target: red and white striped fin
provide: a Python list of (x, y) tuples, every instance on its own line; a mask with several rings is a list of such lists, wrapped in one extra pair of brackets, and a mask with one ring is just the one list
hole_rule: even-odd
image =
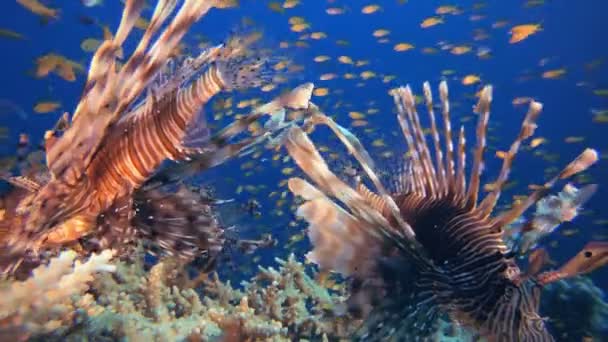
[(483, 156), (487, 144), (486, 137), (487, 130), (490, 112), (490, 104), (492, 100), (492, 86), (485, 86), (482, 90), (479, 100), (475, 108), (475, 112), (479, 114), (478, 122), (476, 132), (477, 143), (475, 148), (473, 161), (467, 193), (467, 206), (470, 208), (475, 208), (477, 204), (481, 175), (483, 171)]
[(557, 181), (569, 178), (578, 173), (584, 171), (598, 161), (599, 157), (597, 151), (593, 149), (587, 148), (574, 160), (565, 167), (561, 172), (532, 193), (524, 200), (507, 211), (501, 214), (492, 220), (492, 226), (502, 227), (512, 222), (522, 215), (526, 210), (537, 202), (546, 195), (549, 190), (555, 185)]
[(502, 189), (508, 180), (513, 161), (522, 143), (533, 135), (537, 125), (535, 123), (542, 109), (542, 104), (537, 102), (531, 101), (528, 112), (522, 124), (519, 134), (512, 144), (509, 150), (503, 160), (501, 170), (494, 184), (494, 189), (483, 200), (479, 206), (479, 210), (484, 217), (490, 216), (500, 196)]

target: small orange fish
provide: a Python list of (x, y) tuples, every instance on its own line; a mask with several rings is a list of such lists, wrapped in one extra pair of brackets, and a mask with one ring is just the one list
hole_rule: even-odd
[(62, 105), (58, 102), (44, 101), (46, 102), (40, 102), (35, 105), (34, 110), (37, 113), (44, 114), (52, 112), (59, 108)]
[(542, 78), (547, 79), (556, 79), (560, 78), (566, 74), (566, 69), (562, 68), (563, 69), (559, 69), (551, 70), (543, 72), (542, 77)]
[(423, 21), (420, 25), (421, 28), (427, 28), (440, 24), (444, 23), (444, 21), (439, 17), (430, 17), (423, 20)]
[(326, 13), (329, 15), (340, 15), (344, 13), (344, 9), (342, 8), (332, 7), (334, 8), (328, 8), (326, 9)]
[(477, 83), (481, 81), (480, 80), (479, 76), (470, 74), (472, 75), (470, 75), (465, 76), (462, 80), (462, 84), (465, 85), (472, 85)]
[(526, 104), (533, 100), (531, 97), (518, 97), (513, 99), (512, 104), (515, 106)]
[(411, 44), (407, 43), (399, 43), (394, 46), (394, 51), (401, 52), (407, 51), (412, 49), (415, 47)]
[(46, 19), (57, 19), (59, 16), (59, 12), (57, 9), (53, 9), (48, 7), (36, 0), (17, 0), (16, 2), (32, 12), (33, 13), (38, 15)]
[(372, 14), (377, 12), (381, 7), (378, 5), (374, 4), (372, 5), (368, 5), (362, 8), (361, 12), (364, 14)]
[(512, 44), (520, 42), (527, 38), (531, 35), (534, 34), (542, 29), (540, 24), (525, 24), (523, 25), (518, 25), (513, 27), (510, 31), (511, 37), (509, 41)]
[(459, 46), (454, 46), (450, 51), (452, 54), (457, 55), (462, 55), (470, 52), (473, 49), (469, 46), (461, 45)]

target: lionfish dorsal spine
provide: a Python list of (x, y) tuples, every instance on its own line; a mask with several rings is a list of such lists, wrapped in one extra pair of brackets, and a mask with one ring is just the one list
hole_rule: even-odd
[[(454, 192), (457, 194), (465, 194), (467, 182), (466, 184), (466, 139), (464, 126), (461, 125), (459, 130), (457, 151), (456, 156), (457, 154), (457, 169), (455, 179)], [(460, 200), (464, 201), (464, 198), (460, 198)], [(464, 196), (462, 195), (456, 195), (459, 196)]]
[[(408, 119), (403, 121), (407, 122), (414, 137), (414, 145), (416, 150), (416, 154), (420, 159), (421, 168), (425, 186), (425, 192), (432, 196), (438, 196), (438, 183), (436, 179), (436, 171), (431, 160), (430, 153), (420, 122), (419, 116), (415, 104), (415, 99), (410, 87), (406, 86), (405, 88), (402, 88), (402, 98), (405, 105), (405, 113)], [(399, 113), (403, 116), (403, 112)]]
[(483, 171), (483, 160), (485, 149), (487, 145), (486, 137), (490, 113), (490, 104), (492, 100), (492, 86), (485, 86), (482, 90), (477, 104), (474, 111), (479, 115), (476, 131), (476, 146), (473, 155), (473, 160), (466, 197), (466, 204), (468, 208), (475, 208), (477, 204), (481, 179), (481, 175)]
[(431, 126), (430, 130), (433, 141), (434, 152), (435, 152), (437, 179), (437, 185), (440, 190), (442, 195), (445, 195), (448, 188), (445, 169), (444, 165), (443, 154), (441, 147), (440, 135), (437, 127), (436, 118), (433, 106), (434, 106), (433, 101), (432, 93), (429, 82), (424, 82), (423, 87), (423, 92)]
[(452, 138), (452, 129), (450, 115), (450, 106), (448, 96), (448, 89), (446, 81), (442, 81), (439, 85), (439, 93), (440, 97), (444, 132), (444, 136), (446, 148), (446, 163), (447, 183), (451, 190), (453, 189), (455, 182), (455, 173), (454, 150), (454, 146)]
[(521, 145), (525, 140), (532, 136), (536, 127), (536, 121), (542, 109), (542, 104), (532, 101), (530, 104), (528, 112), (521, 126), (520, 132), (511, 145), (503, 160), (500, 172), (496, 180), (493, 184), (493, 189), (483, 200), (479, 205), (479, 209), (484, 217), (488, 217), (492, 212), (500, 196), (502, 189), (508, 180), (512, 165), (515, 157), (518, 152)]

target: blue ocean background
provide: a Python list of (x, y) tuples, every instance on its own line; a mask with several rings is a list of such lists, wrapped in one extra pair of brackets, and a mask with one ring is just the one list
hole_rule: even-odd
[[(371, 15), (361, 14), (361, 8), (374, 2), (357, 0), (347, 1), (303, 0), (294, 8), (281, 13), (269, 9), (269, 1), (242, 0), (239, 8), (228, 10), (213, 10), (192, 29), (186, 41), (193, 52), (197, 51), (192, 35), (201, 34), (218, 44), (248, 16), (264, 33), (264, 40), (281, 55), (291, 58), (303, 67), (282, 89), (308, 80), (331, 91), (328, 96), (314, 98), (315, 102), (345, 126), (350, 124), (349, 111), (364, 112), (371, 107), (379, 109), (378, 114), (368, 115), (370, 126), (352, 128), (373, 153), (388, 150), (371, 148), (370, 142), (382, 137), (388, 146), (402, 152), (406, 143), (397, 131), (397, 124), (388, 90), (398, 85), (410, 84), (419, 95), (423, 81), (429, 80), (435, 89), (440, 80), (448, 79), (455, 120), (472, 115), (473, 96), (480, 86), (463, 86), (460, 81), (467, 74), (480, 75), (482, 83), (494, 85), (490, 148), (486, 156), (485, 181), (491, 181), (499, 170), (500, 160), (494, 156), (496, 149), (505, 150), (517, 134), (527, 106), (514, 106), (512, 102), (515, 97), (529, 96), (545, 104), (536, 135), (550, 142), (537, 148), (544, 155), (558, 155), (557, 161), (551, 162), (523, 150), (517, 157), (511, 179), (519, 182), (502, 196), (501, 204), (509, 204), (514, 194), (527, 194), (527, 184), (539, 184), (557, 171), (545, 173), (546, 168), (564, 166), (586, 147), (596, 148), (601, 154), (601, 161), (588, 172), (590, 182), (599, 184), (599, 190), (586, 206), (584, 213), (573, 222), (565, 224), (560, 231), (578, 229), (579, 233), (573, 235), (556, 233), (545, 242), (554, 261), (560, 264), (579, 251), (587, 241), (608, 239), (608, 214), (605, 210), (608, 202), (608, 123), (594, 123), (592, 110), (608, 109), (608, 97), (595, 95), (593, 90), (608, 89), (608, 46), (606, 42), (608, 2), (600, 0), (567, 1), (549, 0), (538, 6), (527, 7), (525, 1), (485, 1), (479, 10), (472, 9), (478, 1), (451, 1), (410, 0), (403, 4), (395, 0), (377, 2), (383, 9)], [(47, 6), (61, 8), (60, 18), (46, 23), (14, 1), (8, 0), (2, 3), (0, 27), (21, 33), (26, 39), (18, 40), (0, 37), (2, 55), (0, 93), (1, 104), (0, 125), (8, 128), (10, 134), (0, 141), (0, 155), (15, 155), (19, 133), (27, 133), (35, 145), (39, 143), (45, 130), (51, 128), (63, 111), (73, 112), (85, 81), (85, 74), (78, 74), (76, 82), (68, 82), (54, 75), (41, 79), (33, 77), (36, 58), (51, 52), (58, 53), (87, 66), (92, 54), (83, 51), (79, 46), (85, 38), (101, 38), (100, 26), (83, 24), (81, 18), (86, 16), (114, 30), (119, 23), (122, 4), (119, 0), (105, 0), (100, 6), (86, 7), (79, 1), (53, 0), (43, 1)], [(239, 204), (226, 211), (232, 216), (237, 211), (236, 229), (249, 238), (269, 232), (280, 240), (276, 247), (261, 251), (260, 264), (271, 264), (275, 256), (283, 257), (292, 252), (302, 255), (310, 248), (306, 239), (284, 248), (290, 236), (301, 232), (303, 225), (287, 226), (294, 219), (288, 203), (281, 208), (283, 215), (278, 215), (275, 207), (278, 197), (268, 197), (271, 192), (288, 190), (278, 184), (288, 177), (281, 173), (281, 168), (294, 165), (271, 162), (271, 152), (265, 152), (266, 161), (248, 178), (240, 167), (248, 158), (232, 161), (200, 176), (198, 180), (215, 187), (220, 198), (234, 198), (240, 205), (255, 197), (261, 204), (262, 217), (255, 219), (238, 210)], [(290, 32), (289, 17), (303, 17), (311, 26), (307, 32), (326, 32), (327, 38), (319, 40), (306, 40), (308, 47), (297, 47), (293, 45), (303, 33)], [(397, 77), (389, 83), (383, 83), (381, 78), (347, 80), (341, 77), (328, 81), (320, 81), (319, 76), (326, 73), (359, 73), (366, 70)], [(438, 5), (457, 5), (464, 13), (444, 16), (445, 23), (426, 29), (420, 27), (421, 21), (433, 15)], [(509, 30), (513, 25), (541, 23), (542, 31), (517, 44), (509, 44)], [(473, 52), (455, 56), (446, 50), (432, 55), (421, 53), (424, 47), (437, 47), (439, 41), (473, 46)], [(34, 104), (44, 100), (60, 101), (63, 108), (54, 113), (37, 115), (33, 110)], [(327, 138), (328, 131), (320, 130), (312, 137), (345, 156), (347, 152), (333, 139)], [(371, 33), (378, 28), (390, 30), (391, 44), (379, 44)], [(594, 272), (592, 278), (605, 291), (608, 283), (608, 268)], [(336, 58), (349, 55), (353, 60), (369, 60), (369, 64), (361, 67), (339, 63)], [(560, 79), (541, 78), (542, 72), (562, 68), (568, 72)], [(406, 42), (416, 46), (413, 50), (401, 53), (393, 51), (393, 44)], [(480, 59), (474, 52), (479, 47), (491, 48), (491, 59)], [(245, 98), (254, 96), (269, 100), (276, 92), (269, 93), (250, 92), (238, 96)], [(474, 141), (474, 120), (464, 122), (470, 144)], [(343, 15), (330, 16), (324, 11), (329, 7), (347, 8)], [(487, 40), (473, 41), (475, 29), (483, 29), (489, 36)], [(236, 193), (237, 187), (253, 184), (258, 191)], [(316, 64), (312, 58), (320, 55), (332, 56), (331, 61)], [(237, 278), (251, 273), (253, 269), (241, 269), (230, 275)], [(583, 142), (567, 143), (563, 139), (570, 137), (585, 137)], [(501, 20), (509, 21), (505, 27), (493, 29), (491, 24)], [(290, 48), (278, 49), (279, 42), (289, 42)], [(442, 76), (443, 70), (454, 70), (454, 75)], [(472, 15), (483, 15), (481, 20), (470, 20)], [(135, 40), (132, 36), (126, 49), (132, 48)], [(337, 40), (349, 41), (348, 45), (335, 44)], [(600, 64), (591, 68), (586, 65), (595, 61)], [(365, 132), (365, 128), (376, 128), (372, 133)], [(215, 124), (220, 127), (230, 121)]]

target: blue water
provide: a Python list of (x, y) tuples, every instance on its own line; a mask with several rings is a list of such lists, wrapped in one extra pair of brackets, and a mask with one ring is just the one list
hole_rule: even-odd
[[(510, 104), (515, 97), (530, 96), (545, 104), (536, 134), (549, 140), (540, 150), (559, 155), (557, 163), (550, 163), (524, 150), (516, 160), (511, 178), (519, 183), (504, 195), (502, 203), (508, 203), (514, 194), (525, 194), (527, 184), (541, 182), (548, 177), (543, 170), (549, 166), (564, 166), (587, 146), (599, 149), (603, 158), (588, 174), (593, 182), (600, 184), (600, 189), (587, 206), (585, 214), (561, 229), (578, 228), (581, 233), (567, 237), (555, 233), (548, 242), (558, 240), (558, 246), (548, 248), (555, 261), (561, 262), (573, 255), (593, 236), (597, 239), (608, 237), (608, 224), (597, 221), (608, 219), (604, 203), (608, 203), (608, 138), (608, 124), (593, 124), (591, 109), (608, 109), (608, 97), (595, 96), (592, 90), (608, 88), (608, 46), (605, 42), (607, 2), (602, 0), (572, 1), (547, 0), (544, 5), (526, 9), (523, 1), (487, 1), (481, 10), (472, 10), (474, 1), (458, 1), (462, 14), (444, 16), (445, 23), (426, 29), (419, 28), (424, 19), (434, 15), (436, 6), (450, 4), (443, 1), (411, 0), (401, 6), (396, 0), (380, 2), (383, 10), (371, 15), (363, 15), (360, 9), (371, 1), (335, 1), (307, 0), (282, 14), (270, 10), (267, 1), (245, 1), (236, 10), (214, 10), (192, 29), (187, 42), (193, 42), (193, 34), (201, 33), (214, 42), (220, 42), (246, 15), (265, 31), (265, 40), (275, 48), (281, 41), (290, 42), (291, 48), (277, 51), (305, 66), (304, 71), (291, 79), (290, 86), (309, 80), (330, 89), (330, 95), (314, 100), (346, 127), (351, 122), (348, 111), (366, 112), (371, 100), (380, 112), (367, 118), (376, 131), (368, 135), (363, 128), (353, 128), (366, 143), (383, 136), (387, 144), (403, 151), (405, 143), (400, 135), (391, 135), (397, 129), (392, 100), (387, 94), (389, 88), (408, 83), (420, 94), (422, 82), (428, 79), (435, 87), (442, 78), (442, 70), (454, 70), (455, 74), (448, 77), (455, 118), (471, 115), (472, 95), (480, 88), (460, 85), (460, 79), (467, 74), (480, 75), (483, 84), (490, 83), (495, 87), (491, 122), (493, 141), (487, 154), (486, 179), (491, 180), (498, 170), (499, 162), (493, 155), (496, 147), (505, 151), (518, 130), (527, 107)], [(11, 111), (0, 112), (0, 125), (9, 127), (11, 137), (0, 142), (0, 154), (14, 155), (18, 133), (28, 133), (34, 142), (38, 143), (44, 131), (53, 125), (61, 113), (37, 114), (31, 109), (40, 100), (61, 101), (63, 110), (72, 111), (78, 100), (85, 78), (81, 73), (75, 82), (67, 82), (54, 75), (41, 79), (32, 77), (36, 58), (52, 51), (87, 65), (92, 54), (80, 50), (80, 42), (87, 38), (101, 38), (101, 29), (96, 25), (84, 25), (78, 18), (88, 16), (115, 29), (120, 18), (121, 1), (107, 0), (102, 6), (86, 8), (77, 1), (50, 0), (43, 3), (61, 9), (60, 19), (43, 24), (40, 19), (13, 1), (3, 1), (0, 26), (26, 35), (26, 40), (13, 40), (0, 37), (2, 78), (0, 97), (22, 108), (28, 115), (25, 120)], [(259, 220), (243, 219), (240, 229), (254, 237), (257, 232), (271, 232), (283, 241), (304, 227), (286, 228), (293, 217), (286, 203), (282, 217), (272, 213), (277, 197), (267, 198), (270, 192), (287, 190), (276, 185), (285, 178), (279, 169), (291, 164), (273, 166), (269, 161), (254, 177), (244, 177), (239, 165), (248, 160), (236, 160), (204, 175), (205, 182), (216, 186), (221, 196), (243, 202), (252, 196), (246, 193), (234, 194), (238, 185), (267, 185), (255, 197), (261, 202), (264, 214)], [(319, 40), (306, 40), (308, 48), (292, 47), (302, 33), (290, 32), (288, 19), (295, 16), (303, 17), (312, 26), (307, 32), (325, 32), (328, 38)], [(360, 79), (319, 81), (319, 75), (326, 73), (359, 73), (366, 70), (397, 76), (387, 85), (376, 77), (359, 86)], [(541, 23), (543, 30), (518, 44), (509, 44), (509, 29), (516, 24)], [(422, 47), (436, 47), (439, 41), (473, 46), (473, 52), (459, 56), (443, 51), (433, 55), (422, 54)], [(375, 29), (390, 29), (390, 44), (378, 44), (372, 34)], [(359, 67), (337, 63), (339, 55), (349, 56), (354, 60), (369, 60), (369, 65)], [(542, 79), (543, 71), (565, 68), (568, 72), (561, 79)], [(280, 245), (264, 253), (262, 261), (270, 261), (274, 255), (285, 256), (289, 251)], [(608, 284), (608, 269), (596, 271), (593, 277), (598, 284)], [(416, 48), (399, 54), (391, 48), (398, 42), (408, 42)], [(474, 53), (479, 46), (491, 48), (491, 59), (480, 59)], [(326, 7), (348, 7), (344, 15), (330, 16), (325, 13)], [(490, 37), (478, 43), (472, 39), (476, 29), (483, 29)], [(584, 142), (570, 144), (563, 142), (566, 136), (584, 136)], [(466, 123), (468, 141), (473, 142), (474, 120)], [(314, 63), (313, 58), (319, 55), (329, 55), (333, 59), (324, 63)], [(603, 62), (589, 72), (584, 65), (600, 58)], [(492, 23), (505, 19), (509, 22), (504, 28), (492, 29)], [(301, 255), (307, 248), (307, 241), (295, 245)], [(330, 141), (332, 149), (344, 151), (335, 141)], [(480, 21), (470, 21), (471, 15), (484, 15)], [(336, 44), (336, 40), (347, 40), (350, 44), (346, 46)], [(549, 59), (545, 66), (538, 65), (542, 59)], [(312, 137), (324, 141), (320, 133)], [(262, 97), (270, 99), (271, 95), (263, 92)]]

